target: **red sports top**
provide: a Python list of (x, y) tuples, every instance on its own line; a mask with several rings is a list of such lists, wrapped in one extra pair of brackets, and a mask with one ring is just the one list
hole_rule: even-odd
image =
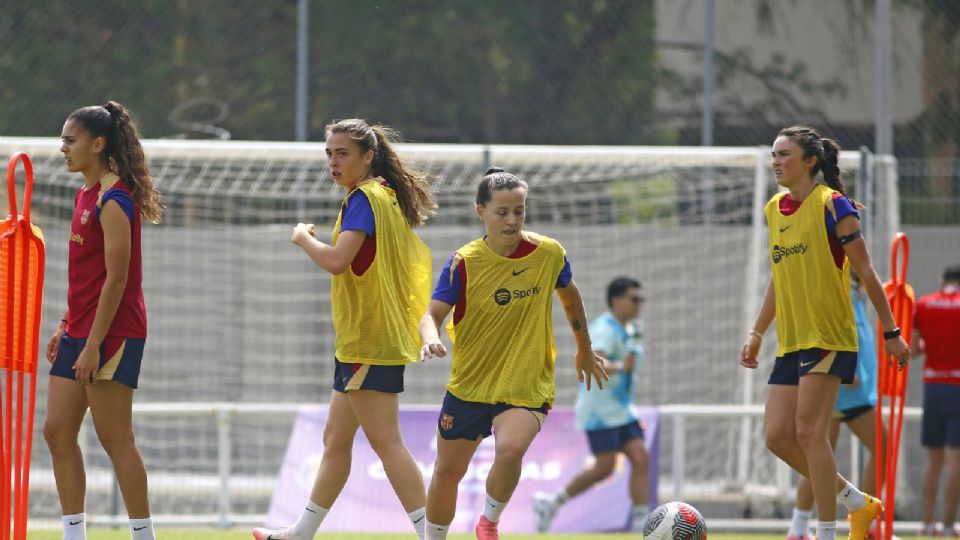
[(87, 338), (91, 329), (106, 276), (103, 230), (99, 220), (102, 205), (109, 200), (115, 200), (130, 218), (131, 246), (127, 284), (117, 311), (106, 335), (136, 338), (146, 338), (146, 313), (142, 288), (142, 271), (139, 210), (132, 204), (132, 191), (126, 183), (115, 175), (109, 173), (95, 186), (79, 188), (75, 198), (75, 207), (70, 234), (68, 268), (68, 317), (66, 331), (72, 338)]
[(925, 344), (926, 354), (923, 379), (925, 383), (933, 383), (960, 384), (960, 288), (948, 287), (941, 291), (922, 296), (917, 302), (914, 324), (920, 331)]

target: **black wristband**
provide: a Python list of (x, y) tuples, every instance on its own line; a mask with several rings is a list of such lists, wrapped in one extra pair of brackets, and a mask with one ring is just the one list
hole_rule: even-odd
[(885, 340), (897, 338), (901, 336), (900, 328), (898, 327), (890, 331), (883, 332), (883, 336)]

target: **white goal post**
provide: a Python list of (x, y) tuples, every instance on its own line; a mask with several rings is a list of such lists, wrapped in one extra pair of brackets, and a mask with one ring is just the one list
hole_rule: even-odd
[[(155, 495), (155, 513), (170, 516), (205, 515), (217, 521), (264, 513), (268, 504), (262, 480), (276, 477), (293, 417), (287, 411), (274, 418), (256, 410), (328, 402), (333, 358), (329, 278), (289, 243), (291, 227), (300, 220), (316, 223), (324, 236), (332, 225), (344, 194), (329, 177), (323, 143), (163, 140), (146, 140), (143, 146), (167, 206), (162, 224), (143, 228), (144, 285), (150, 329), (137, 401), (137, 435), (153, 478), (171, 480), (180, 495)], [(738, 486), (745, 493), (780, 484), (776, 462), (762, 446), (759, 422), (749, 412), (762, 403), (769, 361), (759, 373), (739, 368), (735, 358), (769, 275), (762, 206), (777, 189), (770, 172), (770, 147), (728, 148), (399, 144), (400, 157), (430, 174), (440, 209), (419, 232), (432, 250), (435, 276), (455, 248), (483, 234), (474, 212), (475, 187), (486, 167), (498, 165), (529, 182), (527, 228), (554, 237), (565, 246), (590, 318), (605, 311), (605, 284), (616, 275), (638, 277), (648, 300), (643, 312), (646, 355), (637, 375), (636, 402), (641, 405), (688, 405), (699, 409), (732, 412), (720, 422), (698, 416), (685, 418), (682, 484)], [(56, 138), (0, 138), (0, 156), (23, 150), (35, 161), (33, 216), (48, 240), (43, 339), (48, 339), (65, 306), (67, 237), (74, 195), (82, 180), (66, 171)], [(892, 157), (845, 151), (840, 158), (850, 194), (864, 203), (865, 234), (880, 275), (887, 275), (889, 241), (899, 225), (896, 159)], [(439, 406), (450, 367), (447, 362), (409, 367), (403, 405)], [(572, 405), (577, 387), (571, 360), (575, 346), (559, 306), (554, 313), (557, 342), (557, 405)], [(52, 486), (44, 483), (50, 464), (38, 423), (33, 459), (37, 488), (31, 498), (31, 517), (54, 518), (58, 507)], [(92, 432), (86, 433), (90, 470), (109, 470)], [(225, 417), (188, 411), (192, 407), (230, 411), (228, 436), (220, 430)], [(665, 438), (661, 464), (670, 468), (675, 441)], [(111, 515), (109, 503), (92, 502), (93, 515)], [(44, 416), (46, 384), (41, 380), (37, 416)], [(772, 335), (764, 342), (763, 358), (771, 359), (776, 342)], [(224, 452), (231, 466), (224, 477)], [(210, 489), (223, 496), (211, 500)]]

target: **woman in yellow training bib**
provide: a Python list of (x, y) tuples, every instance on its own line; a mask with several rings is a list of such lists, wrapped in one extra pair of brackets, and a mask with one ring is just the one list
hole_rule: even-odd
[(323, 438), (323, 455), (311, 495), (297, 523), (283, 530), (254, 529), (253, 534), (257, 540), (311, 540), (347, 481), (350, 471), (353, 440), (360, 427), (381, 460), (390, 483), (422, 540), (425, 510), (425, 492), (422, 474), (402, 439), (398, 417), (398, 394), (403, 391), (404, 365), (418, 360), (420, 346), (417, 333), (418, 320), (430, 301), (431, 253), (411, 228), (423, 223), (435, 207), (425, 175), (411, 170), (402, 163), (391, 144), (395, 132), (383, 126), (371, 126), (361, 119), (348, 119), (326, 126), (326, 150), (330, 171), (336, 183), (348, 190), (329, 246), (316, 238), (313, 224), (297, 224), (291, 239), (319, 266), (332, 275), (332, 304), (336, 354), (333, 387)]
[[(742, 347), (739, 364), (750, 369), (758, 367), (757, 356), (763, 334), (776, 317), (778, 345), (775, 366), (769, 380), (764, 419), (766, 445), (773, 453), (811, 481), (818, 514), (817, 539), (835, 540), (837, 500), (849, 510), (850, 539), (864, 539), (873, 520), (884, 510), (879, 500), (858, 490), (839, 474), (827, 433), (840, 384), (852, 384), (857, 362), (857, 331), (849, 295), (850, 283), (849, 265), (855, 270), (883, 325), (887, 351), (897, 357), (901, 369), (909, 359), (909, 350), (898, 329), (861, 234), (857, 205), (845, 196), (838, 163), (839, 145), (808, 127), (798, 126), (781, 130), (772, 147), (772, 165), (778, 184), (789, 190), (775, 195), (765, 206), (771, 256), (772, 276), (755, 322)], [(824, 185), (814, 181), (818, 173), (822, 173)]]
[(592, 350), (583, 303), (562, 246), (554, 239), (524, 230), (527, 184), (513, 175), (493, 167), (482, 178), (476, 198), (476, 211), (487, 233), (457, 250), (442, 270), (427, 311), (420, 323), (421, 357), (445, 356), (446, 350), (439, 338), (439, 327), (452, 309), (454, 313), (448, 331), (454, 344), (451, 374), (438, 422), (437, 459), (427, 498), (427, 539), (444, 539), (454, 516), (458, 486), (479, 443), (486, 437), (495, 433), (495, 458), (487, 478), (485, 507), (475, 529), (479, 540), (497, 540), (497, 522), (519, 481), (523, 457), (551, 407), (555, 392), (552, 290), (556, 290), (578, 344), (575, 363), (579, 380), (589, 387), (594, 379), (599, 387), (607, 377), (601, 359)]

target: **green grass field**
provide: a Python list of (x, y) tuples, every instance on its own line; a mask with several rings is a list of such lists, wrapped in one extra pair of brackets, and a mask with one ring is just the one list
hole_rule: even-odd
[[(252, 539), (248, 529), (238, 529), (222, 531), (179, 529), (175, 528), (158, 531), (157, 540), (225, 540)], [(505, 534), (501, 536), (505, 540), (607, 540), (639, 538), (639, 535), (617, 534), (603, 534), (571, 535), (549, 534), (519, 535)], [(415, 537), (411, 534), (401, 535), (375, 534), (319, 533), (316, 538), (326, 540), (409, 540)], [(130, 540), (129, 532), (125, 529), (109, 529), (93, 528), (88, 531), (88, 539), (93, 540)], [(769, 535), (740, 533), (730, 534), (717, 534), (709, 534), (709, 540), (783, 540), (784, 534)], [(28, 540), (61, 540), (60, 531), (48, 530), (28, 533)], [(474, 535), (455, 534), (450, 536), (450, 540), (472, 540)], [(904, 536), (901, 540), (921, 540), (917, 537)]]

